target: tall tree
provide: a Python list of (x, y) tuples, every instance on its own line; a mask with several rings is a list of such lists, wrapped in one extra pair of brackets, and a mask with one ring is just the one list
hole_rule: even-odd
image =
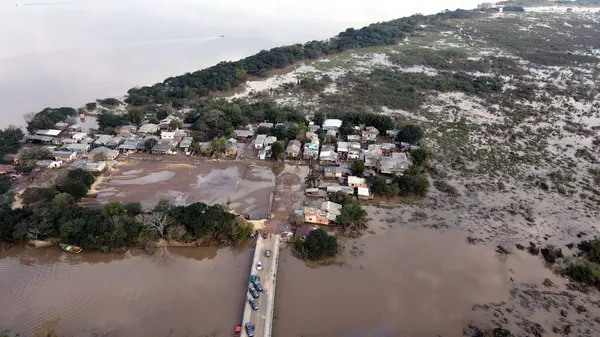
[(394, 141), (399, 142), (403, 142), (411, 144), (416, 144), (422, 139), (423, 135), (423, 131), (421, 127), (417, 125), (412, 124), (408, 124), (399, 130)]
[(284, 157), (285, 152), (285, 148), (282, 142), (279, 141), (272, 143), (271, 148), (272, 158), (276, 159), (277, 160), (282, 160)]
[(143, 109), (139, 108), (134, 108), (129, 110), (127, 114), (127, 118), (130, 122), (131, 123), (138, 126), (143, 122), (145, 114)]

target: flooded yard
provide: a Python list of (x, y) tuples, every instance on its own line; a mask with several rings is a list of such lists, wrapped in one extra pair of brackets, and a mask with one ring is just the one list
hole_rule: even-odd
[(231, 209), (239, 214), (248, 214), (254, 219), (267, 218), (271, 195), (275, 188), (275, 177), (270, 166), (236, 161), (180, 161), (167, 159), (163, 161), (148, 161), (128, 159), (119, 163), (115, 169), (106, 174), (96, 188), (97, 198), (85, 201), (90, 204), (104, 204), (115, 201), (125, 203), (129, 202), (140, 201), (144, 207), (151, 208), (161, 199), (165, 199), (180, 205), (201, 202), (209, 204), (228, 204)]

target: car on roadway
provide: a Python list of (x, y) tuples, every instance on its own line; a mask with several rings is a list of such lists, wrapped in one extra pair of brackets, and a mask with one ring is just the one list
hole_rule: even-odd
[(251, 283), (253, 284), (253, 285), (256, 290), (256, 291), (261, 292), (263, 291), (263, 287), (261, 286), (260, 282), (256, 281)]
[(259, 297), (259, 295), (258, 291), (251, 286), (250, 288), (249, 286), (249, 291), (253, 298), (255, 298), (255, 299)]
[(267, 249), (265, 252), (265, 256), (268, 257), (272, 256), (271, 255), (271, 250)]
[(263, 239), (267, 239), (268, 237), (268, 233), (265, 229), (262, 234)]
[(246, 332), (249, 337), (254, 337), (254, 332), (255, 328), (254, 324), (250, 323), (246, 323), (245, 326)]
[(261, 279), (256, 275), (252, 274), (251, 277), (251, 282), (253, 282), (253, 283)]
[(235, 329), (233, 337), (240, 337), (241, 335), (242, 327), (241, 325), (237, 325)]
[(259, 309), (258, 302), (256, 300), (249, 298), (248, 301), (251, 306), (253, 310), (257, 310)]
[(259, 260), (257, 263), (256, 269), (257, 267), (257, 270), (262, 270), (262, 264)]

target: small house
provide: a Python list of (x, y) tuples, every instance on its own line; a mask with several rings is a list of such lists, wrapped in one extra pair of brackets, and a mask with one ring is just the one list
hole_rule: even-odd
[(321, 205), (321, 210), (325, 211), (328, 215), (329, 220), (334, 222), (336, 217), (341, 214), (342, 205), (340, 204), (329, 201), (323, 201)]
[(75, 144), (70, 144), (64, 147), (66, 150), (83, 154), (87, 154), (89, 151), (91, 147), (90, 144), (84, 143), (79, 143)]
[(323, 130), (327, 131), (331, 130), (335, 130), (336, 131), (340, 128), (342, 124), (342, 120), (336, 119), (329, 119), (325, 120), (322, 126)]
[(174, 140), (177, 140), (175, 141), (180, 142), (183, 138), (187, 136), (187, 132), (182, 130), (180, 130), (178, 129), (174, 131)]
[(398, 130), (386, 130), (386, 136), (389, 138), (394, 139), (398, 133), (400, 131)]
[(175, 132), (161, 132), (160, 137), (161, 139), (174, 140), (175, 136)]
[(57, 160), (64, 162), (69, 162), (75, 159), (77, 155), (77, 153), (76, 152), (66, 151), (54, 151), (53, 150), (52, 155), (56, 161)]
[(304, 221), (308, 223), (310, 223), (322, 225), (327, 225), (329, 224), (329, 220), (325, 211), (314, 208), (308, 207), (304, 207)]
[(305, 138), (310, 139), (308, 140), (312, 140), (316, 138), (318, 139), (318, 135), (315, 132), (311, 131), (307, 131), (305, 134)]
[(286, 149), (286, 156), (289, 158), (298, 158), (300, 155), (301, 150), (302, 146), (301, 142), (298, 140), (290, 140)]
[(354, 176), (349, 176), (348, 179), (348, 186), (351, 187), (368, 187), (367, 183), (365, 178), (358, 177)]
[(101, 134), (102, 135), (97, 135), (97, 139), (94, 141), (94, 145), (101, 146), (107, 146), (110, 141), (111, 141), (112, 137), (113, 136), (109, 135)]
[(59, 160), (39, 160), (36, 162), (36, 166), (43, 169), (49, 169), (61, 167), (63, 162)]
[(58, 122), (53, 126), (57, 129), (61, 130), (65, 130), (69, 128), (69, 123), (63, 122)]
[(349, 149), (349, 144), (350, 143), (341, 141), (337, 143), (337, 151), (340, 153), (348, 153)]
[(337, 185), (330, 185), (326, 187), (326, 190), (328, 194), (330, 193), (343, 192), (350, 195), (353, 195), (355, 191), (355, 188), (347, 186)]
[(318, 157), (319, 151), (318, 153), (318, 148), (315, 150), (307, 146), (309, 144), (305, 144), (305, 145), (303, 152), (303, 158), (304, 160), (308, 160), (317, 159)]
[(373, 197), (370, 193), (370, 191), (368, 187), (358, 187), (357, 190), (358, 198), (364, 200), (372, 199)]
[(265, 140), (266, 140), (267, 136), (266, 134), (260, 134), (258, 135), (257, 135), (254, 141), (254, 147), (255, 149), (259, 149), (263, 148)]
[(125, 140), (122, 144), (118, 146), (118, 150), (123, 151), (134, 151), (138, 150), (138, 146), (140, 142), (140, 140), (138, 139), (127, 139), (129, 140)]
[(184, 137), (181, 141), (179, 145), (179, 148), (182, 149), (187, 152), (191, 146), (193, 142), (193, 137)]
[(247, 130), (234, 130), (234, 132), (236, 139), (240, 142), (247, 142), (254, 136), (254, 132)]
[(160, 139), (154, 146), (152, 149), (152, 153), (155, 154), (171, 154), (175, 153), (174, 150), (177, 146), (178, 145), (177, 141), (176, 141), (172, 139)]
[(344, 169), (340, 167), (336, 166), (328, 166), (324, 168), (324, 176), (327, 178), (342, 178), (344, 174)]
[(361, 141), (361, 137), (357, 135), (348, 135), (347, 137), (347, 141), (350, 142), (359, 142)]
[(237, 154), (238, 149), (236, 144), (234, 143), (229, 143), (226, 147), (224, 151), (224, 155), (228, 157), (235, 157)]
[(138, 132), (144, 134), (155, 134), (160, 129), (159, 126), (159, 125), (151, 123), (150, 123), (142, 125), (139, 129)]
[(273, 136), (269, 136), (265, 138), (264, 142), (264, 146), (266, 147), (271, 145), (277, 141), (277, 137)]
[(137, 130), (136, 126), (132, 125), (123, 125), (118, 129), (118, 133), (121, 134), (132, 134), (136, 132)]
[(379, 134), (379, 132), (377, 128), (371, 126), (367, 126), (362, 132), (362, 138), (363, 142), (374, 142), (376, 141)]
[(266, 146), (262, 148), (261, 148), (258, 156), (260, 160), (266, 160), (270, 155), (271, 151), (271, 147), (270, 146)]
[(107, 160), (111, 161), (117, 158), (119, 154), (119, 151), (115, 150), (105, 147), (97, 147), (99, 148), (95, 148), (89, 152), (87, 156), (89, 161), (90, 160), (94, 161), (97, 155), (103, 156), (106, 160)]
[(71, 138), (74, 140), (78, 141), (82, 141), (83, 139), (87, 138), (87, 134), (85, 133), (77, 132), (79, 133), (74, 133)]
[(273, 123), (265, 122), (258, 124), (258, 128), (263, 128), (272, 129), (274, 125)]

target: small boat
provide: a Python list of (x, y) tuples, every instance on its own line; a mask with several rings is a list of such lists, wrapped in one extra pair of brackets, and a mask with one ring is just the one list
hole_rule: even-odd
[(83, 249), (80, 247), (72, 245), (60, 243), (60, 248), (64, 251), (75, 254), (77, 254), (81, 253)]

